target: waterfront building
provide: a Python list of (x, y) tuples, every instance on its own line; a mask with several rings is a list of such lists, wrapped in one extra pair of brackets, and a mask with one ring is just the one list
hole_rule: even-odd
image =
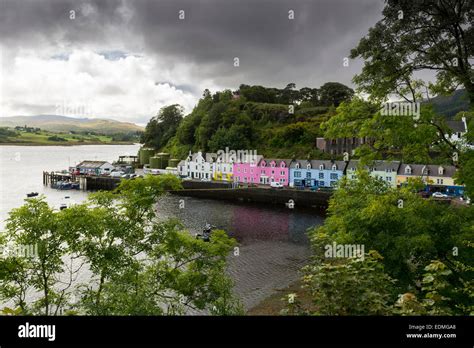
[(91, 175), (100, 175), (109, 174), (115, 167), (111, 164), (109, 162), (103, 161), (90, 161), (86, 160), (76, 165), (75, 170), (76, 174)]
[(213, 174), (213, 170), (215, 162), (217, 158), (217, 154), (213, 153), (207, 153), (203, 154), (202, 152), (194, 153), (194, 155), (190, 151), (188, 157), (184, 160), (179, 162), (178, 167), (178, 172), (179, 176), (194, 179), (198, 179), (211, 180)]
[(460, 185), (455, 184), (454, 177), (456, 170), (455, 166), (445, 165), (435, 165), (413, 164), (401, 164), (397, 174), (397, 185), (401, 186), (407, 183), (410, 178), (421, 178), (425, 185), (425, 191), (430, 192), (441, 192), (453, 196), (460, 196), (464, 195), (464, 187)]
[(260, 183), (260, 170), (258, 169), (258, 165), (262, 158), (261, 154), (251, 158), (247, 161), (243, 161), (238, 158), (233, 164), (233, 178), (235, 182), (246, 183), (252, 183), (256, 184)]
[(343, 175), (347, 163), (343, 161), (319, 160), (293, 160), (290, 165), (289, 176), (289, 184), (296, 187), (304, 186), (319, 187), (334, 187)]
[(289, 167), (292, 159), (265, 159), (261, 158), (256, 164), (250, 163), (238, 163), (234, 168), (234, 177), (237, 182), (261, 184), (270, 184), (273, 182), (278, 182), (284, 186), (288, 186), (289, 182)]
[[(367, 166), (364, 166), (364, 169), (366, 169), (371, 177), (382, 180), (389, 184), (392, 188), (397, 186), (397, 175), (400, 165), (400, 161), (388, 161), (378, 160)], [(360, 164), (359, 160), (351, 160), (348, 164), (346, 170), (347, 179), (352, 180), (358, 179), (357, 178), (356, 172)]]
[(231, 182), (233, 179), (233, 171), (234, 161), (232, 158), (226, 159), (226, 157), (224, 156), (218, 156), (213, 166), (213, 170), (212, 179), (218, 181), (226, 181)]

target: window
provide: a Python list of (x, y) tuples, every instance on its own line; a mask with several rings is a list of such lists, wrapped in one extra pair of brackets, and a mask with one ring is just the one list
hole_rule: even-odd
[(271, 164), (272, 169), (274, 166), (275, 168), (275, 163), (273, 161)]
[(311, 163), (310, 165), (308, 162), (307, 167), (308, 170), (311, 169)]
[(412, 172), (410, 167), (408, 165), (405, 169), (405, 174), (411, 174), (411, 172)]
[(307, 179), (311, 179), (311, 172), (309, 171), (306, 172), (306, 177)]
[(298, 163), (296, 163), (295, 167), (296, 169), (300, 169), (300, 164)]
[(437, 179), (437, 184), (441, 184), (442, 186), (443, 182), (443, 179)]
[(282, 171), (281, 170), (280, 175), (284, 176), (285, 175), (285, 171)]
[(253, 174), (253, 169), (250, 169), (250, 173)]
[(392, 178), (388, 176), (386, 177), (386, 181), (392, 181)]
[(319, 181), (319, 186), (325, 187), (324, 186), (324, 181)]
[(324, 170), (324, 166), (322, 163), (319, 167), (319, 170)]
[(281, 184), (285, 183), (285, 179), (284, 178), (280, 178), (280, 182)]
[(271, 173), (273, 175), (276, 173), (274, 172), (276, 171), (272, 170)]
[(338, 174), (336, 173), (331, 173), (330, 175), (330, 179), (333, 180), (337, 180), (338, 178)]
[(245, 167), (244, 169), (244, 173), (247, 173), (247, 169)]
[(351, 179), (356, 179), (356, 175), (351, 175)]
[(333, 171), (336, 171), (337, 170), (337, 166), (335, 165), (333, 165), (332, 168)]
[(237, 169), (238, 174), (239, 173), (241, 172), (240, 167), (237, 168)]
[(240, 177), (238, 176), (234, 177), (236, 178), (236, 181), (240, 181)]
[(324, 179), (324, 173), (320, 172), (319, 175), (319, 179)]
[(438, 173), (439, 175), (443, 175), (444, 173), (444, 168), (443, 167), (439, 167), (438, 169)]
[(296, 178), (300, 178), (301, 176), (301, 172), (297, 171), (294, 172), (294, 177)]

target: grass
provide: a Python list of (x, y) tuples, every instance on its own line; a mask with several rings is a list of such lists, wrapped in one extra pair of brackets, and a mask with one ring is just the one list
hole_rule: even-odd
[[(103, 135), (70, 134), (68, 133), (56, 133), (45, 131), (34, 132), (36, 133), (21, 131), (16, 131), (17, 136), (13, 137), (0, 138), (0, 144), (7, 145), (77, 145), (107, 144), (129, 144), (129, 142), (121, 142), (113, 141), (111, 137)], [(64, 141), (51, 140), (51, 137), (62, 139), (64, 139)]]

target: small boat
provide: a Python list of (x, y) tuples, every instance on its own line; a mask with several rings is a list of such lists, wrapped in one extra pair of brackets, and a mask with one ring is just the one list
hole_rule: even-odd
[(27, 197), (29, 198), (38, 196), (38, 192), (29, 192), (31, 193), (27, 193)]
[(62, 210), (67, 209), (68, 208), (67, 204), (64, 203), (60, 205), (59, 209)]
[(216, 227), (211, 225), (207, 223), (204, 228), (202, 234), (196, 234), (195, 237), (197, 239), (201, 239), (206, 242), (209, 242), (210, 240), (210, 236), (212, 232), (212, 229)]

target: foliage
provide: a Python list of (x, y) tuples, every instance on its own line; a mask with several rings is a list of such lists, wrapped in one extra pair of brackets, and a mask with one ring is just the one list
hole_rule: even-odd
[[(364, 58), (364, 67), (361, 74), (357, 75), (353, 79), (361, 91), (368, 93), (373, 100), (384, 100), (391, 94), (395, 93), (413, 101), (420, 98), (420, 92), (427, 88), (434, 95), (452, 92), (460, 85), (464, 86), (468, 94), (471, 106), (474, 104), (474, 84), (472, 78), (473, 74), (471, 62), (474, 54), (473, 38), (474, 32), (472, 25), (474, 16), (474, 3), (470, 1), (454, 0), (432, 1), (388, 0), (383, 11), (383, 18), (369, 30), (369, 34), (360, 40), (358, 46), (351, 51), (351, 58)], [(436, 72), (436, 82), (432, 84), (420, 83), (412, 79), (415, 72), (428, 69)]]
[(329, 205), (327, 218), (322, 226), (313, 231), (310, 238), (316, 255), (321, 254), (324, 245), (334, 241), (339, 244), (365, 244), (365, 250), (377, 250), (384, 258), (383, 262), (386, 270), (391, 277), (398, 279), (401, 288), (414, 284), (421, 275), (424, 265), (435, 259), (446, 260), (451, 253), (453, 246), (460, 245), (461, 241), (473, 235), (469, 229), (474, 219), (474, 209), (460, 209), (424, 199), (413, 191), (415, 183), (397, 190), (387, 187), (384, 182), (369, 177), (367, 173), (360, 171), (357, 180), (342, 180), (338, 189), (334, 193)]
[(308, 288), (316, 308), (315, 312), (308, 314), (323, 315), (384, 315), (389, 314), (393, 295), (393, 280), (385, 273), (383, 265), (380, 261), (381, 257), (377, 252), (370, 252), (363, 259), (351, 258), (312, 264), (304, 269), (305, 274), (303, 278), (304, 285)]
[(177, 104), (167, 106), (162, 108), (156, 117), (152, 118), (146, 127), (143, 137), (143, 142), (147, 145), (158, 149), (164, 146), (176, 133), (177, 129), (183, 118), (183, 108)]
[[(290, 83), (284, 89), (270, 88), (259, 86), (241, 85), (239, 90), (233, 93), (229, 89), (212, 94), (208, 91), (204, 92), (203, 96), (190, 114), (181, 121), (176, 131), (176, 135), (172, 137), (164, 144), (151, 139), (159, 135), (149, 133), (146, 143), (155, 147), (159, 150), (169, 152), (173, 157), (183, 158), (191, 151), (217, 151), (228, 147), (235, 150), (244, 149), (256, 149), (261, 154), (274, 157), (280, 154), (305, 155), (318, 153), (315, 148), (315, 140), (317, 136), (321, 136), (320, 123), (330, 118), (335, 112), (333, 105), (338, 105), (341, 101), (350, 99), (353, 93), (351, 89), (339, 83), (328, 83), (322, 86), (322, 97), (319, 89), (305, 87), (297, 91), (295, 84)], [(156, 126), (156, 122), (153, 118), (147, 127), (151, 131)], [(290, 110), (291, 103), (294, 110)]]
[[(232, 295), (232, 282), (225, 273), (226, 258), (236, 242), (221, 231), (214, 231), (209, 242), (195, 239), (176, 221), (157, 221), (155, 200), (169, 190), (181, 189), (180, 180), (170, 174), (122, 181), (116, 191), (93, 193), (86, 202), (72, 206), (62, 211), (55, 211), (41, 198), (27, 200), (26, 205), (12, 211), (7, 227), (7, 232), (0, 242), (0, 247), (12, 240), (18, 244), (38, 244), (38, 258), (8, 257), (0, 260), (0, 300), (13, 302), (14, 313), (54, 315), (61, 314), (116, 315), (145, 315), (182, 314), (190, 311), (206, 311), (212, 314), (226, 315), (241, 313), (241, 306)], [(85, 267), (91, 272), (91, 278), (85, 283), (77, 280), (78, 271)], [(36, 299), (32, 304), (31, 296), (32, 292)]]

